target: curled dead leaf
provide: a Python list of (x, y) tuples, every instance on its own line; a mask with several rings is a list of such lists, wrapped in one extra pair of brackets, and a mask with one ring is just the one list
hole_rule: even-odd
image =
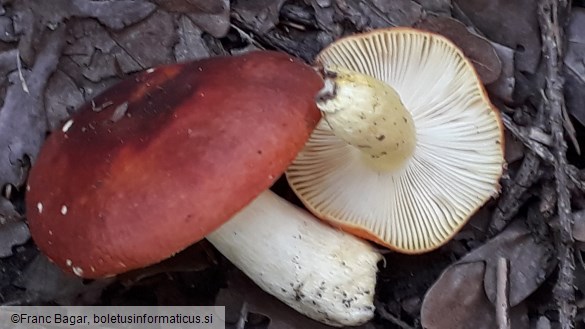
[(58, 1), (29, 1), (23, 2), (25, 6), (29, 6), (35, 14), (36, 18), (41, 21), (41, 25), (56, 26), (66, 19), (73, 17), (88, 17), (95, 18), (104, 25), (110, 28), (119, 30), (138, 22), (148, 16), (156, 9), (155, 5), (147, 1), (139, 0), (109, 0), (97, 1), (75, 0), (62, 0)]
[(211, 53), (202, 37), (202, 30), (197, 27), (187, 16), (181, 16), (177, 24), (178, 26), (177, 32), (179, 37), (179, 42), (175, 45), (174, 50), (175, 59), (179, 62), (199, 59), (209, 57)]
[[(217, 6), (221, 6), (221, 11), (212, 13), (208, 12), (193, 12), (187, 14), (193, 21), (196, 25), (216, 38), (221, 38), (227, 35), (230, 27), (230, 4), (229, 0), (217, 0), (215, 1), (207, 1), (208, 3), (215, 2), (215, 9), (220, 8)], [(197, 1), (201, 3), (206, 1)]]
[(482, 37), (470, 32), (464, 24), (452, 18), (448, 17), (429, 16), (415, 24), (417, 28), (437, 33), (446, 37), (456, 44), (472, 62), (481, 79), (484, 84), (489, 84), (495, 82), (499, 77), (502, 69), (502, 65), (495, 50), (489, 41)]
[(337, 7), (347, 20), (353, 23), (358, 30), (363, 30), (375, 28), (382, 28), (390, 26), (411, 26), (416, 22), (421, 19), (423, 12), (421, 5), (411, 0), (395, 0), (391, 1), (383, 0), (374, 0), (358, 1), (336, 0)]
[(218, 14), (222, 13), (225, 9), (224, 3), (221, 1), (197, 0), (154, 0), (159, 6), (165, 10), (177, 12), (192, 12), (212, 14)]
[(512, 224), (501, 233), (487, 243), (471, 252), (460, 260), (458, 263), (483, 261), (486, 265), (485, 274), (483, 282), (487, 296), (491, 302), (495, 304), (496, 294), (496, 271), (498, 259), (504, 258), (510, 261), (510, 285), (509, 300), (512, 307), (519, 304), (539, 287), (553, 270), (556, 264), (554, 250), (548, 241), (538, 241), (524, 225), (518, 221)]
[(113, 40), (135, 61), (139, 64), (141, 69), (146, 69), (154, 66), (171, 63), (174, 59), (174, 55), (172, 52), (172, 47), (176, 41), (175, 20), (172, 14), (162, 11), (156, 11), (156, 12), (140, 22), (118, 32), (110, 34)]
[(82, 279), (78, 277), (64, 272), (43, 255), (39, 254), (27, 266), (13, 284), (18, 287), (23, 288), (25, 299), (31, 301), (35, 304), (41, 305), (47, 302), (56, 303), (60, 305), (81, 305), (85, 304), (92, 305), (98, 302), (100, 296), (103, 289), (104, 289), (116, 279), (113, 278), (93, 281), (85, 284)]
[(427, 293), (424, 300), (421, 313), (423, 326), (428, 329), (461, 328), (487, 329), (496, 327), (495, 308), (497, 277), (496, 273), (498, 261), (503, 258), (509, 260), (508, 283), (509, 289), (508, 298), (511, 309), (510, 314), (513, 328), (528, 328), (524, 299), (534, 292), (543, 282), (555, 266), (554, 251), (549, 246), (547, 241), (536, 241), (534, 237), (521, 221), (516, 221), (497, 236), (447, 268)]
[(13, 247), (23, 244), (30, 239), (30, 232), (27, 225), (24, 221), (11, 221), (0, 225), (0, 257), (7, 257), (13, 255)]
[(493, 41), (504, 45), (516, 51), (517, 65), (520, 70), (531, 73), (535, 72), (540, 60), (541, 49), (540, 34), (536, 11), (537, 2), (532, 0), (454, 0), (454, 5), (488, 38)]
[(279, 13), (281, 8), (285, 1), (283, 0), (249, 0), (247, 1), (240, 1), (236, 2), (233, 8), (235, 14), (239, 16), (239, 19), (245, 21), (247, 26), (257, 34), (262, 35), (272, 29), (279, 21)]
[(481, 284), (485, 270), (485, 263), (479, 262), (455, 264), (445, 271), (427, 293), (422, 304), (421, 315), (421, 321), (424, 328), (429, 329), (441, 329), (445, 328), (456, 329), (474, 328), (479, 329), (492, 329), (495, 322), (493, 308), (486, 296)]
[(574, 222), (573, 227), (573, 238), (578, 241), (583, 242), (585, 242), (585, 210), (577, 212), (576, 211), (573, 215)]
[[(481, 284), (486, 268), (485, 263), (480, 261), (468, 263), (456, 263), (443, 273), (437, 281), (426, 294), (421, 311), (421, 323), (424, 329), (470, 329), (492, 329), (497, 327), (494, 305), (489, 301)], [(510, 309), (510, 316), (511, 328), (518, 329), (529, 329), (528, 311), (525, 302)]]
[(152, 0), (162, 9), (171, 12), (183, 13), (190, 17), (196, 25), (197, 25), (203, 30), (218, 38), (224, 37), (228, 32), (230, 25), (230, 5), (229, 0), (216, 0), (212, 1), (206, 0)]
[(513, 96), (516, 84), (515, 71), (514, 50), (498, 43), (492, 42), (492, 45), (500, 60), (502, 68), (498, 79), (492, 83), (486, 86), (486, 88), (491, 95), (496, 97), (509, 104), (514, 102)]
[(9, 79), (11, 83), (7, 90), (3, 105), (0, 111), (0, 188), (9, 183), (17, 187), (22, 185), (25, 179), (29, 160), (36, 156), (45, 137), (47, 129), (46, 119), (42, 100), (42, 96), (49, 77), (56, 68), (65, 41), (64, 36), (64, 29), (60, 28), (49, 35), (45, 48), (41, 50), (31, 70), (23, 70), (10, 74)]
[(583, 32), (585, 29), (585, 9), (576, 7), (571, 13), (571, 19), (567, 34), (568, 45), (564, 60), (565, 65), (564, 70), (566, 74), (565, 89), (565, 94), (568, 112), (583, 125), (585, 126), (585, 93), (583, 93), (585, 86), (585, 35)]

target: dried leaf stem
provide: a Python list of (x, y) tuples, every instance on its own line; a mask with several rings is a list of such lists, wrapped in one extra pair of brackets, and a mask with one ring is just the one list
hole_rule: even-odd
[(496, 282), (497, 286), (496, 297), (496, 316), (498, 327), (498, 329), (511, 329), (511, 324), (509, 311), (510, 307), (509, 302), (509, 263), (507, 259), (501, 256), (498, 260), (497, 267), (496, 276), (497, 274)]
[(573, 217), (571, 211), (571, 196), (568, 185), (569, 179), (565, 169), (568, 165), (566, 157), (567, 144), (565, 140), (563, 122), (565, 110), (565, 102), (563, 92), (563, 79), (561, 75), (563, 62), (563, 29), (559, 20), (567, 18), (570, 8), (570, 1), (564, 0), (540, 0), (538, 7), (538, 18), (541, 28), (543, 47), (543, 53), (546, 69), (546, 79), (544, 105), (550, 116), (551, 131), (553, 139), (552, 152), (556, 160), (554, 167), (556, 183), (556, 191), (558, 196), (557, 209), (559, 220), (558, 238), (556, 242), (559, 262), (559, 273), (557, 282), (554, 289), (554, 296), (559, 310), (559, 324), (562, 329), (569, 329), (574, 328), (576, 311), (575, 300), (574, 273), (575, 263), (573, 246), (574, 242), (572, 234)]

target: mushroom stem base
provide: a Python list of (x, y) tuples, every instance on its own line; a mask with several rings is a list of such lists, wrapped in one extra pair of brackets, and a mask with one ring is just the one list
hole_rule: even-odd
[(270, 191), (266, 191), (221, 227), (206, 237), (220, 252), (264, 290), (301, 313), (315, 320), (334, 326), (355, 326), (366, 322), (374, 316), (373, 298), (375, 290), (377, 263), (382, 257), (369, 244), (360, 239), (326, 225), (304, 211), (283, 200)]

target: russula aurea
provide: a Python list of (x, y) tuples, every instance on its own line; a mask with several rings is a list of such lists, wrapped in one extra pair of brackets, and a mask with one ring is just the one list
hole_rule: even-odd
[[(27, 214), (33, 238), (40, 249), (58, 266), (81, 277), (96, 278), (113, 275), (159, 262), (215, 231), (209, 238), (214, 245), (263, 288), (296, 309), (318, 320), (339, 325), (356, 324), (366, 321), (373, 316), (373, 293), (379, 255), (366, 242), (325, 225), (309, 215), (265, 191), (280, 176), (302, 147), (321, 117), (313, 98), (324, 82), (314, 69), (293, 58), (276, 52), (254, 52), (234, 57), (219, 57), (149, 69), (112, 87), (84, 106), (48, 138), (30, 171), (26, 200)], [(351, 253), (339, 246), (352, 246)]]
[(488, 199), (499, 192), (498, 182), (503, 170), (503, 128), (497, 111), (491, 104), (471, 62), (447, 39), (439, 35), (408, 28), (389, 28), (344, 38), (330, 45), (318, 55), (317, 62), (323, 69), (326, 83), (316, 99), (323, 117), (307, 144), (286, 172), (290, 185), (306, 206), (317, 216), (347, 231), (398, 251), (409, 253), (420, 253), (434, 249), (447, 242)]

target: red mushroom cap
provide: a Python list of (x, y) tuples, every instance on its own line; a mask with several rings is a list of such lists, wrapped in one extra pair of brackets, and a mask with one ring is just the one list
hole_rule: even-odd
[(302, 147), (321, 117), (313, 98), (323, 84), (321, 78), (312, 68), (289, 56), (274, 52), (253, 52), (241, 56), (212, 58), (194, 62), (159, 67), (145, 71), (114, 86), (84, 106), (59, 130), (52, 133), (43, 147), (30, 173), (26, 202), (28, 219), (33, 238), (40, 249), (59, 266), (82, 277), (93, 278), (112, 275), (158, 262), (196, 242), (218, 227), (270, 186), (280, 176)]

